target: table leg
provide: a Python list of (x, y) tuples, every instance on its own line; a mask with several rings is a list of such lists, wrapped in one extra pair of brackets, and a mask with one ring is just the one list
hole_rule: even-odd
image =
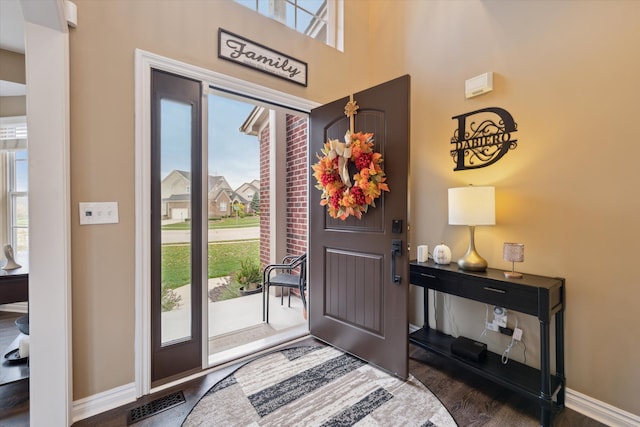
[(423, 295), (423, 304), (424, 322), (423, 327), (426, 329), (430, 328), (429, 327), (429, 310), (428, 308), (429, 304), (429, 300), (428, 293), (429, 289), (425, 287), (423, 290), (424, 294)]
[(551, 425), (551, 392), (550, 369), (550, 347), (549, 322), (540, 320), (540, 360), (541, 382), (540, 398), (541, 410), (541, 425), (546, 427)]
[(565, 390), (566, 382), (564, 364), (564, 311), (562, 310), (555, 314), (555, 328), (556, 350), (556, 375), (561, 379), (561, 387), (557, 395), (556, 402), (559, 407), (563, 407), (565, 400)]

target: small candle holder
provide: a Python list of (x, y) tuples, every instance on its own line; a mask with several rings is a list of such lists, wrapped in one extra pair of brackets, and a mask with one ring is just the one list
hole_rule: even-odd
[(504, 272), (505, 278), (522, 278), (523, 274), (514, 271), (514, 262), (524, 262), (524, 244), (518, 243), (505, 242), (503, 248), (503, 259), (512, 262), (512, 271), (508, 271)]

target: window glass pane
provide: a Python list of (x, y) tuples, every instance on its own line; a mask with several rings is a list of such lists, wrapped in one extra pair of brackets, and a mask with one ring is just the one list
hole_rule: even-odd
[(14, 251), (17, 256), (28, 253), (28, 196), (24, 195), (13, 197), (13, 210), (12, 214), (14, 221), (12, 225), (13, 233)]
[(257, 11), (262, 14), (270, 17), (269, 0), (258, 0), (258, 9)]
[(286, 3), (286, 25), (290, 28), (292, 28), (297, 29), (296, 24), (296, 9), (294, 5), (290, 3)]
[(301, 10), (298, 10), (296, 31), (303, 32), (303, 33), (308, 29), (309, 25), (312, 20), (313, 16), (310, 14)]
[(192, 234), (191, 223), (191, 121), (192, 109), (191, 105), (163, 99), (161, 103), (161, 167), (162, 227), (161, 236), (162, 248), (161, 252), (162, 278), (162, 313), (161, 330), (163, 346), (178, 341), (191, 338), (191, 272), (192, 256), (190, 243)]
[(253, 10), (257, 9), (256, 8), (256, 0), (234, 0), (238, 3)]
[(24, 192), (28, 191), (28, 170), (27, 151), (26, 150), (22, 151), (17, 151), (15, 154), (15, 186), (14, 191), (20, 192)]
[(15, 242), (16, 240), (16, 246), (14, 252), (18, 260), (23, 259), (27, 259), (28, 257), (29, 230), (30, 229), (26, 228), (17, 228), (15, 231), (16, 237)]
[(28, 227), (28, 200), (27, 196), (16, 196), (15, 199), (15, 227)]
[(327, 0), (234, 0), (237, 2), (266, 16), (279, 21), (285, 24), (289, 27), (308, 36), (341, 49), (341, 46), (335, 46), (335, 38), (341, 39), (341, 36), (333, 37), (329, 40), (327, 36), (327, 27), (330, 21), (337, 28), (343, 28), (337, 21), (338, 17), (335, 10), (337, 6), (335, 0), (331, 0), (331, 10), (327, 9)]

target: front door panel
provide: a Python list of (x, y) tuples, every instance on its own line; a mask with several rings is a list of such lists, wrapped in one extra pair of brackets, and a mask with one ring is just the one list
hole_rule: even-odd
[[(408, 292), (407, 215), (408, 146), (409, 126), (409, 77), (405, 76), (353, 95), (360, 108), (355, 118), (354, 132), (374, 133), (375, 143), (374, 150), (382, 154), (384, 161), (383, 166), (391, 192), (384, 192), (360, 219), (350, 216), (345, 220), (333, 219), (320, 203), (321, 192), (315, 188), (315, 179), (311, 177), (310, 200), (309, 279), (310, 304), (310, 330), (313, 335), (403, 378), (408, 375)], [(310, 158), (320, 152), (327, 139), (338, 139), (343, 142), (350, 121), (344, 114), (344, 107), (350, 98), (344, 98), (311, 111)], [(393, 240), (401, 240), (402, 253), (392, 257), (392, 244)], [(392, 260), (395, 260), (395, 274), (401, 278), (398, 284), (392, 278)], [(392, 230), (393, 220), (399, 220), (403, 225), (398, 229)]]

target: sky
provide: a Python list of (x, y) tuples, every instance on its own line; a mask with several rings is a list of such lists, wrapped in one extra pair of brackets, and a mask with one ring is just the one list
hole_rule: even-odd
[[(257, 137), (241, 134), (238, 130), (255, 105), (215, 95), (209, 95), (208, 116), (209, 135), (208, 133), (209, 146), (208, 167), (209, 175), (224, 176), (234, 190), (244, 183), (259, 178), (259, 146)], [(161, 164), (161, 173), (162, 179), (174, 169), (190, 171), (188, 143), (189, 139), (189, 106), (171, 101), (163, 100), (162, 137), (163, 150)], [(297, 0), (298, 9), (292, 6), (293, 2), (286, 2), (286, 25), (304, 33), (312, 17), (307, 11), (314, 13), (320, 9), (326, 0)], [(270, 17), (269, 9), (270, 0), (234, 0), (245, 6), (255, 10), (257, 6), (259, 12)]]
[(259, 141), (257, 136), (249, 136), (242, 133), (238, 130), (253, 109), (254, 105), (214, 95), (209, 95), (209, 175), (223, 175), (234, 190), (242, 184), (260, 178), (259, 170), (260, 158)]
[[(259, 145), (257, 137), (245, 135), (238, 130), (254, 107), (254, 105), (215, 95), (209, 95), (208, 104), (208, 152), (208, 167), (209, 175), (224, 176), (234, 190), (244, 183), (259, 178)], [(189, 148), (190, 130), (190, 109), (188, 105), (168, 100), (162, 100), (162, 139), (161, 172), (162, 179), (174, 169), (190, 171), (190, 152)]]
[[(296, 16), (296, 12), (293, 6), (294, 1), (292, 0), (286, 2), (286, 25), (300, 32), (304, 32), (311, 20), (311, 15), (304, 11), (298, 10), (297, 17), (297, 22), (295, 22)], [(312, 13), (316, 13), (324, 3), (326, 0), (297, 0), (297, 5), (301, 8)], [(258, 0), (257, 5), (257, 11), (266, 16), (272, 17), (270, 10), (270, 0)], [(256, 0), (234, 0), (237, 2), (253, 10), (256, 10)]]

